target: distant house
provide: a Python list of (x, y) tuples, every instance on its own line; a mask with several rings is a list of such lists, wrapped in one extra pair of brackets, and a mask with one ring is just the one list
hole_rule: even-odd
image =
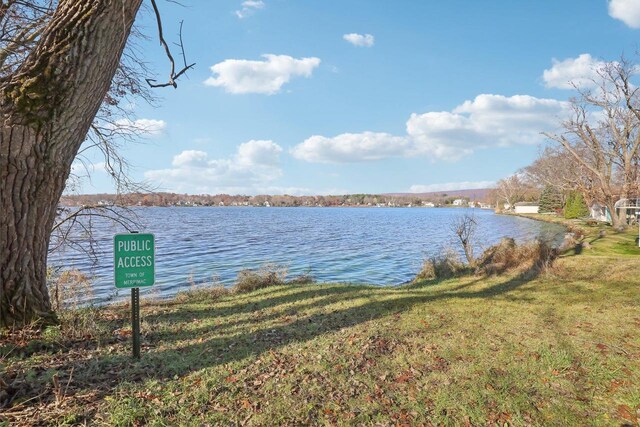
[(455, 206), (463, 206), (467, 204), (466, 200), (462, 199), (455, 199), (452, 204)]
[[(624, 198), (617, 201), (614, 206), (617, 214), (628, 223), (633, 223), (633, 221), (637, 219), (637, 215), (640, 213), (640, 198), (634, 198), (628, 199)], [(612, 220), (609, 208), (598, 202), (593, 202), (589, 208), (590, 214), (590, 218), (602, 222), (611, 222)]]
[(640, 198), (636, 197), (637, 198), (625, 198), (621, 199), (615, 203), (614, 207), (618, 215), (625, 220), (628, 225), (640, 218), (638, 215), (640, 214)]
[(532, 213), (537, 214), (539, 211), (539, 204), (537, 203), (525, 202), (519, 202), (514, 204), (514, 211), (515, 213), (524, 214), (530, 214)]
[(431, 202), (423, 201), (422, 204), (425, 207), (435, 207), (435, 204)]
[(610, 213), (607, 207), (595, 201), (590, 207), (590, 218), (598, 221), (607, 222), (611, 221)]

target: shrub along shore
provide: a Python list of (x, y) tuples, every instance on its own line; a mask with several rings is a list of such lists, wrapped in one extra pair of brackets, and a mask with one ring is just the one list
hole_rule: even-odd
[[(289, 281), (276, 271), (247, 272), (233, 292), (214, 287), (185, 293), (169, 301), (144, 300), (142, 304), (142, 360), (131, 360), (129, 312), (127, 305), (61, 311), (59, 326), (0, 332), (0, 425), (54, 424), (127, 425), (563, 425), (636, 425), (640, 415), (640, 255), (634, 230), (622, 233), (574, 222), (576, 244), (557, 255), (553, 263), (539, 265), (532, 249), (494, 250), (493, 258), (483, 257), (486, 269), (465, 270), (442, 276), (428, 274), (406, 286), (391, 288), (337, 284), (310, 284), (307, 277)], [(505, 253), (519, 254), (530, 261), (511, 264)]]

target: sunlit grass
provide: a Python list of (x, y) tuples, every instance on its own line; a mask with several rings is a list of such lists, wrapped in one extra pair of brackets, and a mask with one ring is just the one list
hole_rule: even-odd
[(555, 267), (539, 275), (506, 275), (489, 278), (470, 276), (442, 281), (427, 281), (403, 288), (384, 288), (335, 284), (274, 286), (243, 294), (200, 293), (179, 300), (143, 303), (143, 360), (130, 360), (127, 307), (112, 307), (93, 314), (101, 329), (83, 341), (70, 341), (58, 334), (36, 334), (21, 341), (14, 336), (5, 338), (0, 357), (9, 383), (25, 388), (3, 415), (15, 423), (46, 422), (57, 424), (86, 422), (99, 425), (343, 425), (485, 425), (615, 425), (636, 423), (640, 402), (640, 265), (628, 243), (633, 242), (632, 232), (621, 234), (608, 233), (579, 255), (569, 253), (559, 259)]

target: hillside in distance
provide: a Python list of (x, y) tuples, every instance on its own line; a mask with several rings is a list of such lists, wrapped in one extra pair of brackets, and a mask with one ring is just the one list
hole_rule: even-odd
[(202, 194), (198, 195), (181, 194), (162, 192), (150, 193), (102, 194), (65, 195), (61, 200), (62, 206), (81, 206), (110, 205), (115, 204), (133, 206), (272, 206), (318, 206), (322, 207), (337, 206), (368, 206), (411, 207), (431, 205), (442, 206), (451, 205), (457, 199), (463, 199), (470, 202), (490, 203), (489, 190), (484, 188), (477, 190), (461, 190), (426, 193), (355, 194), (337, 195), (296, 196), (286, 195), (258, 195), (254, 196), (221, 194), (215, 195)]
[(472, 200), (485, 200), (493, 189), (487, 188), (481, 189), (473, 189), (451, 190), (436, 191), (419, 193), (384, 193), (383, 196), (398, 197), (415, 197), (427, 199), (434, 199), (452, 197), (464, 198)]

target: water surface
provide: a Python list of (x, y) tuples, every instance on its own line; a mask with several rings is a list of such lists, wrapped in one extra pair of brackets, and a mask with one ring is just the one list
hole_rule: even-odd
[[(192, 283), (210, 282), (212, 278), (230, 286), (240, 270), (259, 267), (267, 262), (286, 266), (290, 276), (309, 272), (319, 282), (348, 282), (381, 285), (397, 285), (411, 280), (419, 270), (424, 259), (452, 247), (462, 255), (460, 245), (454, 240), (450, 225), (456, 217), (472, 211), (478, 223), (476, 252), (494, 244), (504, 237), (514, 237), (519, 243), (543, 234), (561, 235), (563, 230), (560, 226), (512, 216), (496, 215), (489, 210), (449, 208), (287, 208), (209, 207), (185, 208), (150, 207), (135, 209), (143, 225), (140, 232), (154, 232), (156, 240), (156, 284), (152, 290), (143, 288), (143, 293), (153, 292), (158, 295), (167, 297), (190, 287)], [(94, 277), (93, 294), (87, 298), (93, 302), (104, 302), (113, 296), (113, 234), (124, 231), (105, 221), (94, 220), (98, 261), (96, 265), (84, 254), (70, 249), (50, 256), (49, 265), (77, 268)], [(121, 297), (127, 296), (127, 290), (120, 290)]]

